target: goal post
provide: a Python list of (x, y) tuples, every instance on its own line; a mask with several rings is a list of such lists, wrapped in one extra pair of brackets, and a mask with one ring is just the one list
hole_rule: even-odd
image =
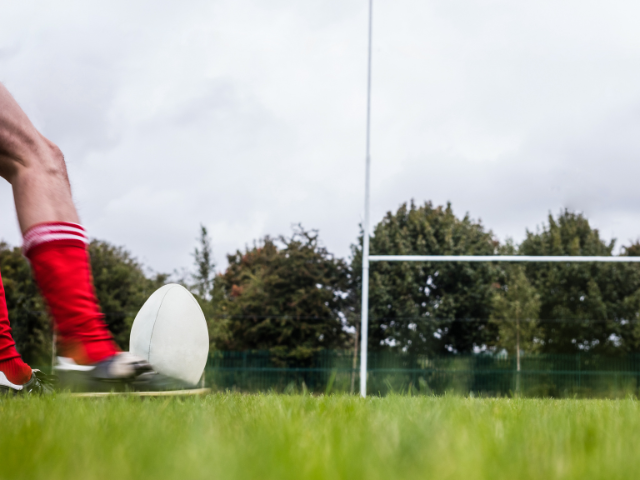
[(618, 256), (535, 256), (513, 255), (425, 255), (368, 255), (369, 262), (380, 261), (398, 261), (441, 262), (552, 262), (556, 263), (571, 262), (633, 263), (640, 263), (640, 257)]
[(360, 391), (361, 397), (366, 397), (367, 377), (369, 286), (369, 268), (370, 262), (382, 261), (389, 262), (413, 261), (426, 262), (568, 262), (602, 262), (611, 263), (640, 262), (640, 257), (618, 256), (535, 256), (513, 255), (404, 255), (370, 255), (370, 169), (371, 163), (370, 150), (371, 128), (371, 96), (372, 74), (372, 26), (373, 0), (368, 0), (368, 52), (366, 110), (366, 145), (365, 168), (365, 196), (363, 232), (362, 273), (361, 319), (361, 338)]

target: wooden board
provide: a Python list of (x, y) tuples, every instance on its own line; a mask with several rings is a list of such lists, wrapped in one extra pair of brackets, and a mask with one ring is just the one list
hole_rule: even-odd
[(134, 391), (128, 392), (93, 392), (71, 393), (68, 395), (75, 398), (94, 398), (103, 397), (124, 396), (147, 397), (161, 397), (184, 396), (192, 396), (205, 395), (211, 392), (211, 388), (201, 388), (199, 389), (165, 391), (156, 391), (138, 392)]

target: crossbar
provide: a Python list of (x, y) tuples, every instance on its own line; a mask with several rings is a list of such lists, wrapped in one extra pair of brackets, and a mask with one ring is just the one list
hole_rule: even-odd
[(567, 262), (576, 262), (623, 263), (640, 263), (640, 257), (620, 256), (535, 256), (513, 255), (488, 255), (484, 256), (478, 255), (370, 255), (368, 260), (372, 262), (379, 261), (393, 262), (408, 261), (431, 262), (552, 262), (556, 263)]

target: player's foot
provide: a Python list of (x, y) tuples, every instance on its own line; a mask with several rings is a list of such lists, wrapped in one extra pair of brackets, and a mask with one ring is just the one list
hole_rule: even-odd
[(127, 352), (122, 352), (93, 365), (79, 365), (69, 358), (58, 357), (58, 364), (55, 368), (61, 389), (77, 392), (97, 392), (150, 391), (181, 390), (194, 388), (181, 381), (159, 374), (143, 359)]
[(31, 378), (24, 384), (20, 385), (15, 384), (9, 381), (4, 373), (0, 371), (0, 394), (10, 394), (17, 395), (38, 394), (40, 395), (53, 393), (54, 389), (54, 379), (50, 376), (45, 374), (39, 370), (35, 369), (32, 372)]

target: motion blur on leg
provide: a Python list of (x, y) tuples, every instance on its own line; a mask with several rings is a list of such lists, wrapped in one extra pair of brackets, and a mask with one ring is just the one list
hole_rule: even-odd
[[(153, 371), (147, 362), (132, 355), (120, 352), (105, 324), (94, 292), (87, 249), (88, 241), (84, 228), (80, 224), (73, 201), (64, 158), (59, 148), (37, 131), (27, 116), (4, 86), (0, 84), (0, 175), (12, 185), (18, 219), (24, 239), (23, 252), (30, 262), (34, 276), (53, 318), (60, 342), (59, 351), (65, 358), (60, 373), (73, 372), (75, 380), (85, 379), (86, 388), (98, 388), (102, 382), (105, 389), (114, 389), (114, 384), (121, 383), (117, 388), (123, 388), (144, 378), (147, 384)], [(18, 356), (11, 337), (8, 316), (0, 309), (0, 371), (11, 385), (25, 385), (31, 378), (31, 371)]]

